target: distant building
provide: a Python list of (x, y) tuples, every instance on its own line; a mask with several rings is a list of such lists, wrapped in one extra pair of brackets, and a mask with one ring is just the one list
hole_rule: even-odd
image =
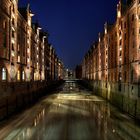
[(75, 78), (77, 79), (81, 79), (82, 77), (82, 65), (77, 65), (75, 69)]

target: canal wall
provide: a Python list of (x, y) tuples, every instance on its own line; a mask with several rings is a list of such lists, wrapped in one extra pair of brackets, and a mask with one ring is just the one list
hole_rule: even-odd
[(107, 100), (112, 104), (119, 108), (122, 111), (135, 118), (136, 119), (140, 120), (140, 102), (139, 93), (140, 95), (139, 85), (125, 84), (121, 83), (121, 88), (119, 84), (120, 83), (115, 83), (111, 82), (110, 84), (108, 81), (108, 83), (100, 81), (83, 80), (85, 81), (81, 81), (80, 83), (87, 88), (88, 88), (93, 91), (93, 94), (100, 96)]
[(56, 88), (60, 86), (64, 82), (61, 80), (57, 81), (53, 81), (49, 82), (44, 81), (40, 82), (36, 82), (16, 83), (0, 83), (0, 116), (0, 120), (2, 120), (9, 117), (13, 114), (19, 112), (24, 109), (31, 106), (37, 102), (40, 99), (44, 96), (45, 96), (51, 93), (56, 90)]

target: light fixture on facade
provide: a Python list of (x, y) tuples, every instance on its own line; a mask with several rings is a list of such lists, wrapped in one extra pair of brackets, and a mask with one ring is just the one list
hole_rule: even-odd
[(118, 12), (118, 18), (122, 17), (121, 16), (121, 12), (119, 10)]
[(48, 37), (44, 36), (43, 36), (44, 39)]
[(43, 28), (39, 27), (36, 29), (40, 30)]
[(30, 16), (32, 17), (36, 14), (31, 13), (30, 12)]
[(5, 81), (7, 76), (6, 75), (7, 73), (5, 68), (2, 68), (2, 80)]
[(107, 34), (107, 29), (105, 27), (105, 34)]

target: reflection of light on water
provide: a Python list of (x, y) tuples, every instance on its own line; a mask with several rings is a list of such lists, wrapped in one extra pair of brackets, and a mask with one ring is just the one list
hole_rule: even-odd
[(99, 101), (103, 101), (103, 100), (95, 96), (91, 96), (90, 98), (86, 98), (85, 96), (79, 95), (80, 96), (75, 95), (63, 94), (59, 94), (57, 97), (57, 101), (58, 99), (61, 100), (73, 100), (77, 101), (75, 100), (79, 101), (77, 100), (82, 101), (94, 101), (98, 102)]
[(115, 133), (115, 129), (113, 129), (113, 133)]
[(25, 134), (23, 130), (23, 139), (25, 136)]
[(34, 126), (36, 126), (37, 125), (36, 120), (35, 118), (34, 122)]
[(27, 130), (27, 137), (31, 137), (31, 129), (29, 127)]
[(43, 109), (43, 117), (45, 114), (45, 109)]
[(40, 123), (40, 122), (44, 117), (45, 113), (45, 109), (41, 109), (43, 110), (37, 114), (34, 120), (34, 126), (38, 126), (36, 125)]

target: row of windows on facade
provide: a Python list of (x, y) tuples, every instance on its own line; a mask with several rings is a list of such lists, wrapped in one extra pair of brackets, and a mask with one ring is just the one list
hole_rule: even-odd
[[(2, 68), (2, 81), (6, 81), (7, 79), (7, 72), (6, 68)], [(25, 73), (26, 72), (22, 71), (22, 79), (24, 82), (25, 78)], [(17, 79), (19, 82), (20, 78), (20, 71), (18, 71), (17, 74)]]

